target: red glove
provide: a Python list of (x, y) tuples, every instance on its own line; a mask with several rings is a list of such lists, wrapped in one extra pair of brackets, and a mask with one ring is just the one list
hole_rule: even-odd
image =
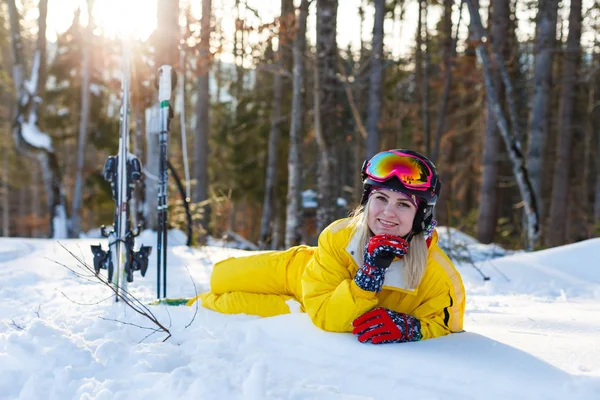
[(407, 254), (409, 244), (403, 239), (401, 237), (389, 234), (383, 234), (381, 235), (376, 235), (371, 237), (364, 251), (364, 257), (365, 261), (370, 261), (369, 264), (376, 267), (385, 268), (389, 267), (395, 255), (399, 257)]
[(405, 255), (408, 249), (408, 243), (400, 237), (388, 234), (376, 235), (371, 237), (364, 250), (364, 260), (363, 264), (356, 274), (354, 280), (358, 286), (364, 290), (375, 292), (380, 292), (384, 281), (385, 271), (391, 264), (395, 256), (399, 257)]
[(418, 341), (422, 338), (420, 321), (416, 318), (407, 314), (397, 312), (384, 308), (376, 308), (364, 314), (353, 321), (354, 328), (352, 333), (357, 336), (359, 341), (362, 343), (369, 341), (374, 344), (389, 343), (396, 343), (414, 341)]

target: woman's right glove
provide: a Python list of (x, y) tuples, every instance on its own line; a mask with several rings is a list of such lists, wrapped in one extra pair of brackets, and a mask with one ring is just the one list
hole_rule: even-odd
[(364, 250), (364, 259), (363, 264), (356, 274), (354, 278), (355, 283), (362, 289), (368, 291), (377, 292), (381, 291), (383, 284), (386, 270), (392, 262), (395, 256), (399, 257), (407, 254), (408, 244), (405, 240), (398, 236), (387, 234), (377, 235), (371, 237)]

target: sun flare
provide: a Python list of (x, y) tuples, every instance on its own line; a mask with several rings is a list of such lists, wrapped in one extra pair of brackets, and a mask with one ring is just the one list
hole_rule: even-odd
[(107, 36), (130, 37), (145, 39), (152, 33), (156, 26), (156, 0), (95, 0), (93, 8), (93, 14), (94, 22)]
[[(126, 36), (131, 38), (144, 40), (148, 38), (156, 27), (156, 0), (93, 0), (92, 14), (94, 25), (108, 37), (121, 37)], [(57, 35), (67, 30), (73, 21), (73, 14), (78, 7), (81, 11), (80, 22), (86, 26), (88, 22), (87, 13), (87, 0), (49, 0), (48, 7), (48, 38), (54, 41)]]

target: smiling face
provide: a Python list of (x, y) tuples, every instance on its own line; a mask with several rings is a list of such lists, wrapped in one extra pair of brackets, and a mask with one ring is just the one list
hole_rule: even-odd
[(374, 190), (371, 194), (367, 207), (368, 207), (367, 223), (374, 235), (387, 234), (391, 234), (404, 237), (411, 231), (414, 218), (418, 209), (413, 202), (403, 194), (386, 189), (381, 188)]

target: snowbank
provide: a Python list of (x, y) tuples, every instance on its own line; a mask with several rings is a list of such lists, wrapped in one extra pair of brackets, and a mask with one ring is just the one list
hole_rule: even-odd
[[(395, 398), (441, 399), (561, 399), (595, 400), (600, 398), (600, 298), (597, 291), (600, 280), (600, 239), (535, 253), (512, 255), (475, 264), (491, 279), (485, 282), (469, 262), (458, 266), (467, 287), (468, 300), (464, 333), (421, 342), (378, 346), (359, 343), (351, 334), (327, 333), (315, 327), (306, 314), (298, 313), (264, 319), (243, 315), (222, 315), (199, 307), (148, 306), (170, 330), (173, 336), (164, 343), (164, 334), (150, 332), (148, 321), (109, 299), (110, 293), (93, 279), (82, 279), (63, 266), (75, 266), (74, 260), (60, 245), (91, 262), (90, 244), (97, 244), (99, 239), (64, 240), (0, 239), (0, 399), (346, 399), (386, 399)], [(208, 289), (212, 266), (220, 259), (249, 252), (215, 247), (192, 249), (182, 246), (177, 232), (169, 235), (169, 296), (188, 297)], [(130, 289), (147, 304), (155, 297), (155, 257), (151, 256), (149, 273), (143, 279), (137, 275)], [(143, 232), (139, 241), (154, 245), (155, 237), (152, 232)]]

